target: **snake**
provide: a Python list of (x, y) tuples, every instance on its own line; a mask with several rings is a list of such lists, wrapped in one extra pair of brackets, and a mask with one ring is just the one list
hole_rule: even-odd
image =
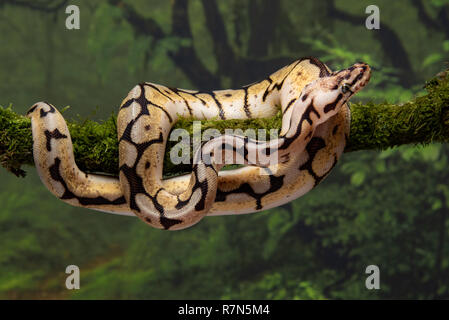
[[(81, 171), (76, 165), (71, 137), (65, 119), (54, 106), (46, 102), (35, 103), (26, 114), (31, 120), (34, 161), (39, 177), (48, 190), (61, 200), (71, 205), (105, 212), (137, 216), (152, 227), (167, 230), (180, 230), (196, 224), (205, 216), (252, 213), (280, 206), (304, 195), (318, 185), (333, 169), (343, 152), (349, 137), (351, 115), (347, 101), (369, 82), (371, 71), (367, 64), (360, 62), (334, 73), (316, 57), (304, 57), (280, 69), (261, 81), (236, 89), (205, 91), (181, 89), (148, 82), (141, 83), (134, 87), (122, 102), (117, 117), (117, 136), (119, 147), (119, 177)], [(191, 173), (166, 179), (162, 175), (165, 150), (170, 131), (180, 117), (196, 119), (248, 119), (274, 117), (281, 108), (282, 123), (278, 137), (267, 141), (261, 141), (237, 134), (223, 134), (202, 143), (195, 153)], [(237, 163), (237, 159), (245, 165), (231, 170), (221, 170), (226, 163)], [(267, 155), (276, 154), (272, 162), (263, 157), (250, 157), (254, 152)]]

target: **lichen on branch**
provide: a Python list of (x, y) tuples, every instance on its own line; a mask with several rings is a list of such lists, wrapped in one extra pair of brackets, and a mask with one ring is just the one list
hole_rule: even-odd
[[(350, 105), (351, 111), (351, 130), (349, 140), (344, 152), (363, 150), (382, 150), (405, 144), (426, 144), (434, 142), (449, 142), (449, 73), (447, 70), (425, 84), (427, 93), (401, 105), (386, 103), (354, 103)], [(76, 162), (80, 169), (87, 172), (101, 172), (114, 175), (118, 175), (118, 149), (116, 119), (114, 114), (108, 119), (100, 123), (90, 120), (67, 122), (72, 137)], [(0, 107), (0, 164), (9, 171), (19, 176), (25, 176), (25, 171), (21, 168), (25, 165), (33, 165), (31, 124), (29, 119), (21, 115), (16, 114), (10, 106), (6, 108)], [(201, 129), (216, 128), (222, 133), (227, 129), (279, 129), (281, 125), (281, 116), (280, 111), (275, 117), (267, 119), (223, 120), (207, 120), (201, 121)], [(166, 155), (164, 163), (164, 173), (166, 177), (188, 172), (190, 168), (180, 165), (176, 166), (171, 163), (168, 156), (170, 149), (176, 142), (170, 142), (167, 146)], [(182, 128), (193, 134), (193, 119), (181, 119), (175, 125), (173, 129)]]

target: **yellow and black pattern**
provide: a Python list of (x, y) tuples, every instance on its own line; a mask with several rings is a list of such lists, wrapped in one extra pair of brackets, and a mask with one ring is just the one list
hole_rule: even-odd
[[(205, 215), (249, 213), (275, 207), (297, 198), (309, 191), (325, 178), (342, 154), (349, 132), (349, 109), (345, 103), (369, 82), (370, 68), (365, 64), (359, 63), (333, 74), (319, 59), (310, 57), (301, 59), (283, 68), (261, 81), (239, 89), (207, 92), (171, 88), (151, 83), (142, 83), (133, 88), (121, 105), (117, 120), (119, 151), (119, 178), (84, 173), (78, 169), (75, 163), (70, 135), (63, 117), (52, 105), (44, 102), (37, 103), (27, 113), (32, 120), (34, 160), (40, 177), (49, 190), (62, 200), (74, 205), (110, 212), (136, 215), (154, 227), (173, 230), (183, 229), (196, 223)], [(226, 134), (205, 142), (197, 152), (191, 175), (162, 180), (162, 168), (166, 144), (170, 130), (180, 116), (198, 119), (237, 119), (271, 117), (278, 111), (276, 106), (280, 106), (283, 114), (281, 131), (279, 138), (268, 142), (253, 140), (246, 137)], [(256, 152), (267, 153), (275, 150), (278, 160), (272, 163), (247, 158), (249, 153)], [(233, 163), (237, 158), (247, 165), (237, 170), (220, 171), (224, 164)]]

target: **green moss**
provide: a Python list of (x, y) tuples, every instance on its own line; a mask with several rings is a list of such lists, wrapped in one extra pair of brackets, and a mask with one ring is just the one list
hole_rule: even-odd
[(69, 121), (68, 125), (72, 138), (75, 157), (77, 164), (81, 170), (91, 172), (101, 172), (113, 174), (118, 174), (118, 149), (117, 136), (116, 115), (111, 115), (108, 119), (100, 123), (91, 120), (77, 121)]
[[(402, 105), (397, 105), (386, 103), (351, 104), (351, 129), (350, 138), (345, 151), (370, 150), (380, 150), (404, 144), (427, 144), (433, 142), (449, 142), (449, 73), (445, 72), (425, 84), (426, 94)], [(80, 169), (87, 172), (101, 172), (117, 175), (118, 167), (118, 146), (116, 134), (116, 118), (113, 114), (109, 119), (99, 123), (90, 120), (80, 121), (67, 121), (74, 145), (75, 158)], [(4, 108), (0, 107), (0, 164), (14, 174), (23, 176), (25, 173), (22, 168), (23, 165), (33, 165), (32, 150), (32, 137), (29, 119), (13, 112), (11, 106)], [(279, 112), (271, 119), (221, 120), (213, 120), (201, 121), (201, 127), (202, 131), (212, 128), (218, 129), (222, 133), (227, 129), (279, 129), (281, 125), (281, 113)], [(177, 142), (169, 142), (164, 163), (164, 176), (171, 176), (191, 171), (189, 165), (173, 165), (169, 160), (169, 154), (171, 147)], [(176, 124), (173, 129), (182, 128), (193, 134), (193, 120), (182, 118)]]
[(364, 104), (351, 104), (351, 125), (350, 140), (344, 151), (352, 151), (372, 149), (377, 150), (381, 150), (404, 144), (427, 144), (433, 142), (449, 142), (449, 75), (447, 72), (425, 84), (425, 88), (428, 93), (400, 106), (384, 102), (379, 104), (370, 103)]
[[(264, 129), (269, 130), (274, 129), (278, 131), (281, 127), (282, 119), (282, 113), (279, 111), (274, 117), (270, 118), (255, 119), (227, 120), (225, 121), (216, 119), (200, 121), (201, 123), (201, 132), (204, 132), (209, 129), (217, 129), (222, 135), (226, 129), (241, 129), (244, 131), (248, 129), (255, 129), (253, 130)], [(180, 142), (175, 141), (168, 141), (167, 146), (168, 152), (166, 152), (164, 160), (164, 176), (171, 176), (191, 172), (191, 166), (182, 164), (174, 165), (170, 160), (170, 151), (174, 145)], [(177, 121), (172, 130), (181, 129), (187, 130), (191, 138), (193, 135), (193, 119), (186, 118), (182, 118)], [(226, 166), (222, 169), (232, 169), (238, 167), (238, 165), (233, 165), (229, 166)], [(190, 159), (192, 164), (193, 151), (191, 142), (190, 149)]]
[(0, 107), (0, 164), (8, 170), (13, 173), (20, 176), (24, 176), (25, 172), (21, 168), (24, 164), (32, 165), (34, 164), (32, 156), (32, 143), (31, 124), (29, 119), (13, 112), (11, 105), (7, 108)]

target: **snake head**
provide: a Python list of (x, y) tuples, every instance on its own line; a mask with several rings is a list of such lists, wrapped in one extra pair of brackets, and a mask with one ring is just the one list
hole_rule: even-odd
[(330, 75), (329, 77), (332, 82), (334, 86), (332, 88), (341, 92), (346, 101), (359, 91), (369, 82), (371, 73), (371, 69), (367, 64), (363, 63), (357, 63), (352, 66), (346, 69), (344, 69)]
[(357, 63), (350, 67), (333, 73), (328, 76), (320, 78), (312, 82), (304, 88), (301, 99), (304, 101), (309, 99), (313, 100), (314, 104), (323, 108), (325, 113), (328, 111), (338, 111), (341, 106), (345, 103), (355, 94), (363, 88), (369, 81), (371, 73), (370, 67), (364, 63)]
[(331, 117), (338, 113), (341, 108), (350, 98), (364, 87), (369, 81), (371, 72), (370, 67), (364, 63), (357, 63), (350, 67), (319, 78), (306, 85), (302, 90), (300, 96), (289, 111), (284, 114), (282, 124), (281, 135), (288, 135), (290, 131), (294, 134), (296, 126), (301, 120), (305, 114), (310, 118), (310, 112), (306, 114), (306, 112), (313, 108), (315, 116), (315, 125), (321, 124)]

